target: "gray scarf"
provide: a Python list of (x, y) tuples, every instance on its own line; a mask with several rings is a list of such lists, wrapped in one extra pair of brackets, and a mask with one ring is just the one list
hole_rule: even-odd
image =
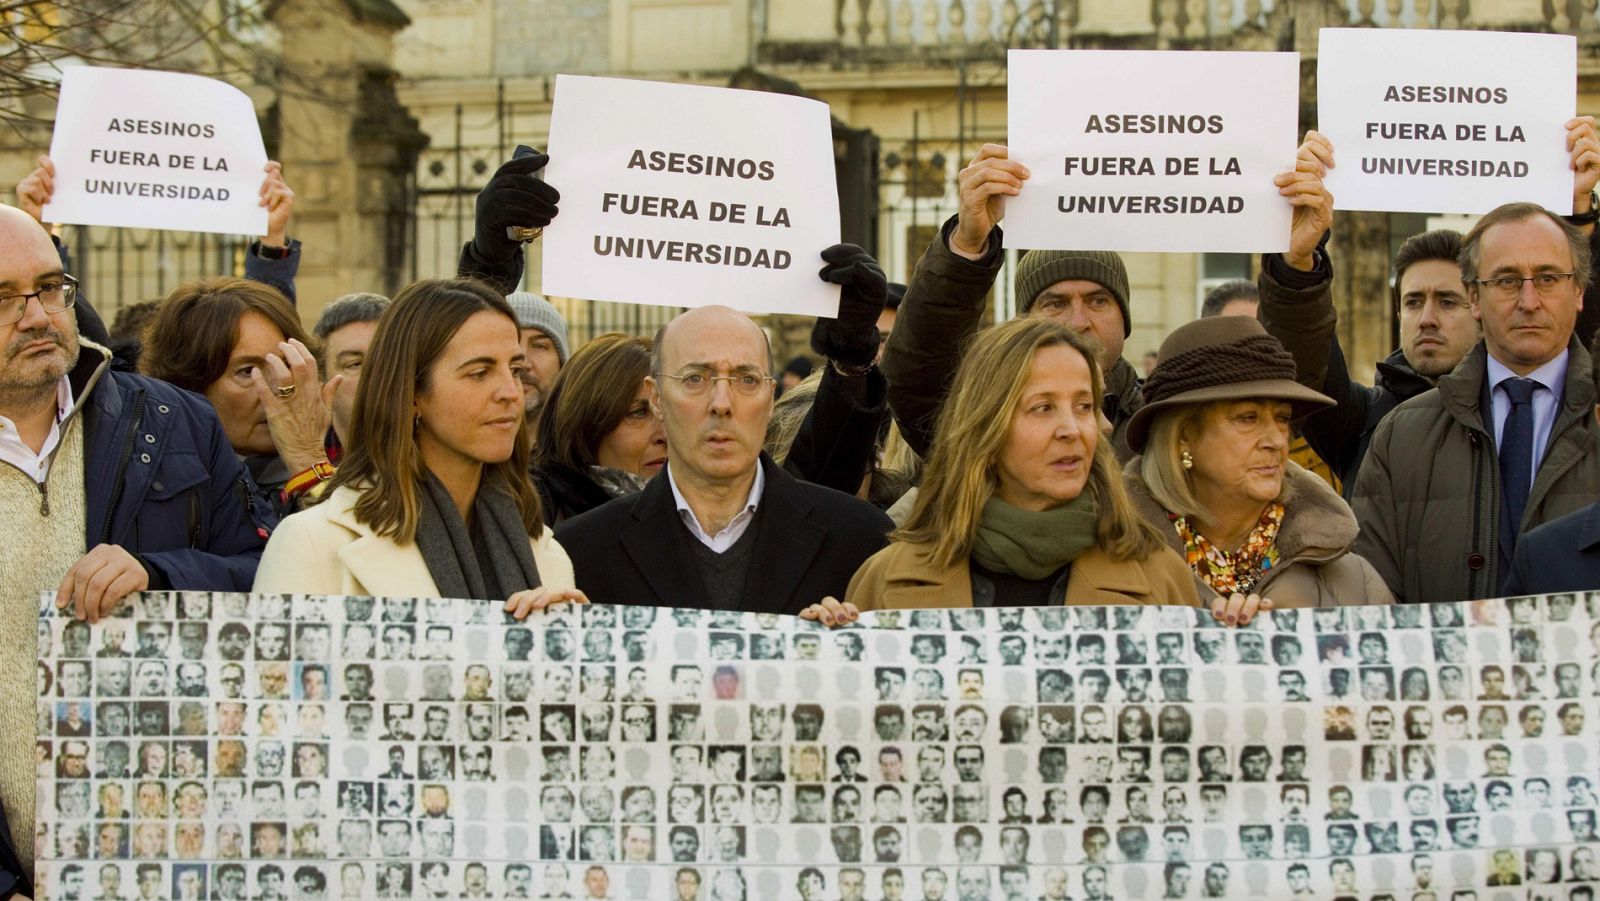
[(502, 600), (521, 590), (536, 588), (541, 584), (528, 535), (515, 502), (506, 492), (481, 484), (473, 505), (473, 524), (470, 530), (457, 511), (454, 500), (439, 480), (429, 473), (422, 483), (423, 491), (419, 493), (419, 521), (415, 541), (442, 597)]

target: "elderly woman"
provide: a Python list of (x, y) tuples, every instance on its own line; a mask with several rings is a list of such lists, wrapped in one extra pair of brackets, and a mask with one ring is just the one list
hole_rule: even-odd
[(256, 282), (233, 278), (210, 278), (185, 283), (168, 296), (145, 333), (140, 372), (203, 395), (217, 411), (227, 438), (255, 481), (261, 499), (281, 516), (298, 508), (305, 493), (333, 474), (325, 444), (329, 431), (328, 403), (344, 377), (331, 378), (326, 394), (319, 376), (314, 340), (305, 331), (294, 308), (278, 290)]
[(284, 520), (269, 541), (254, 585), (256, 592), (496, 599), (518, 618), (553, 602), (584, 599), (573, 587), (572, 563), (542, 521), (538, 496), (527, 477), (531, 435), (525, 423), (520, 372), (524, 358), (513, 313), (504, 298), (482, 284), (469, 281), (421, 281), (403, 289), (380, 319), (353, 407), (352, 440), (325, 500)]
[(1311, 607), (1392, 602), (1392, 596), (1370, 563), (1349, 552), (1359, 527), (1348, 505), (1324, 482), (1288, 460), (1291, 421), (1333, 404), (1331, 399), (1296, 383), (1294, 360), (1253, 318), (1230, 316), (1196, 320), (1173, 331), (1161, 345), (1159, 363), (1144, 386), (1145, 404), (1128, 423), (1129, 446), (1139, 455), (1124, 470), (1136, 509), (1187, 562), (1207, 598), (1260, 598), (1262, 606)]
[(577, 351), (561, 370), (540, 412), (534, 462), (535, 480), (541, 494), (545, 521), (552, 525), (599, 506), (616, 497), (637, 492), (663, 468), (668, 458), (664, 426), (650, 410), (647, 382), (652, 340), (615, 333), (598, 336)]
[[(1024, 318), (979, 334), (960, 363), (937, 426), (937, 436), (916, 504), (905, 526), (892, 535), (890, 545), (866, 561), (852, 580), (843, 606), (830, 598), (803, 614), (833, 624), (853, 618), (857, 609), (1051, 605), (1160, 604), (1197, 605), (1197, 592), (1182, 561), (1133, 510), (1119, 478), (1110, 442), (1102, 436), (1099, 412), (1105, 386), (1090, 349), (1077, 334), (1048, 320)], [(1241, 608), (1217, 611), (1239, 620), (1255, 612)]]

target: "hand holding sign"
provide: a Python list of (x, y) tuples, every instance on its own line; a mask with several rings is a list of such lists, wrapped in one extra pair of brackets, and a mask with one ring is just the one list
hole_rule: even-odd
[(520, 153), (524, 148), (519, 148), (519, 155), (501, 166), (477, 197), (474, 246), (481, 259), (501, 263), (520, 252), (523, 242), (511, 236), (509, 229), (539, 229), (548, 226), (556, 215), (560, 192), (534, 175), (548, 164), (550, 156), (539, 152)]
[(1030, 172), (1023, 164), (1010, 160), (1008, 147), (997, 144), (985, 144), (969, 165), (961, 170), (958, 177), (960, 203), (957, 226), (949, 241), (951, 251), (972, 261), (981, 258), (987, 252), (990, 233), (1003, 217), (1005, 197), (1018, 195)]
[[(1600, 138), (1596, 132), (1596, 119), (1592, 116), (1582, 116), (1569, 120), (1566, 124), (1567, 132), (1567, 145), (1574, 174), (1573, 196), (1574, 214), (1588, 213), (1593, 209), (1592, 194), (1600, 180)], [(1586, 232), (1593, 229), (1593, 224), (1585, 227)]]
[(1323, 181), (1327, 171), (1333, 164), (1333, 148), (1317, 131), (1309, 131), (1297, 154), (1295, 171), (1276, 175), (1273, 181), (1294, 208), (1290, 231), (1290, 248), (1284, 254), (1285, 261), (1291, 266), (1302, 271), (1311, 271), (1315, 266), (1314, 252), (1324, 234), (1331, 228), (1333, 217), (1333, 198)]
[(259, 193), (259, 205), (268, 210), (268, 224), (267, 231), (262, 240), (263, 246), (282, 247), (287, 243), (287, 225), (293, 210), (296, 195), (283, 178), (281, 164), (276, 161), (269, 161), (264, 168), (266, 175)]
[(19, 208), (37, 221), (43, 222), (41, 209), (48, 203), (54, 191), (55, 167), (48, 155), (42, 155), (37, 159), (38, 165), (18, 186), (16, 190)]
[(862, 248), (853, 244), (838, 244), (824, 250), (821, 256), (825, 263), (819, 274), (822, 281), (842, 286), (837, 318), (819, 318), (813, 329), (811, 344), (813, 350), (834, 362), (851, 367), (868, 367), (875, 361), (879, 346), (879, 336), (876, 321), (882, 313), (887, 293), (887, 278), (878, 262)]

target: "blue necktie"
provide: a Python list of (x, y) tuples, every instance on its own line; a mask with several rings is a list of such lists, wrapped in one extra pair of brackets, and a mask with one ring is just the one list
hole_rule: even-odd
[(1502, 486), (1504, 492), (1507, 521), (1503, 535), (1511, 536), (1513, 542), (1518, 534), (1524, 510), (1529, 496), (1534, 459), (1534, 412), (1532, 404), (1533, 393), (1540, 383), (1529, 379), (1513, 377), (1502, 381), (1500, 385), (1510, 399), (1511, 407), (1505, 422), (1498, 451)]

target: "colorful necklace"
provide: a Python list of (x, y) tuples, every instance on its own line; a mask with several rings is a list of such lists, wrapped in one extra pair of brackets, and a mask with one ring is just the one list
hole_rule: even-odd
[(1284, 515), (1284, 505), (1273, 501), (1266, 509), (1240, 549), (1232, 553), (1221, 550), (1192, 528), (1186, 516), (1167, 514), (1183, 542), (1186, 561), (1200, 579), (1218, 593), (1226, 596), (1235, 592), (1248, 593), (1253, 590), (1263, 574), (1272, 569), (1280, 559), (1275, 541)]

